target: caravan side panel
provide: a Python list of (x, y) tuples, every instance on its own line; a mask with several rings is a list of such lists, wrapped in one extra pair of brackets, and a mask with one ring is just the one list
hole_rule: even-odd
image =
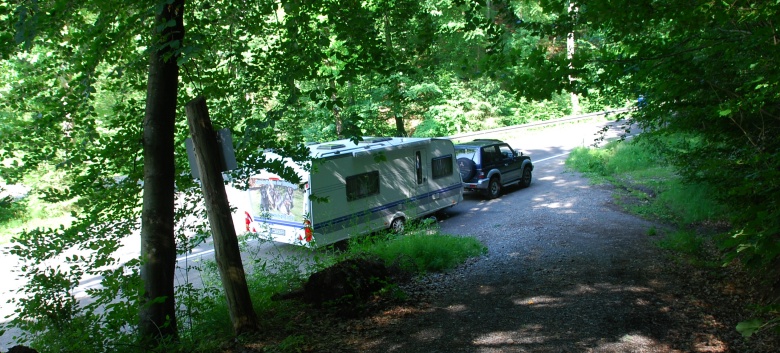
[(454, 148), (450, 140), (418, 139), (401, 145), (368, 152), (361, 152), (330, 159), (317, 164), (317, 173), (312, 175), (312, 193), (316, 198), (327, 197), (328, 203), (312, 202), (313, 230), (318, 243), (330, 243), (357, 235), (388, 228), (395, 217), (410, 220), (424, 216), (454, 205), (462, 200), (462, 185), (454, 157)]

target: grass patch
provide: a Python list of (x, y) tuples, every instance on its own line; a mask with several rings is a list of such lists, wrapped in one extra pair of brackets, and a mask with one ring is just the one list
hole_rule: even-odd
[(716, 222), (727, 218), (726, 207), (718, 202), (715, 196), (717, 191), (705, 184), (685, 182), (675, 173), (673, 167), (668, 164), (662, 151), (665, 145), (679, 145), (681, 137), (666, 137), (666, 140), (654, 140), (644, 139), (640, 137), (631, 141), (611, 142), (601, 148), (577, 148), (570, 155), (566, 162), (567, 168), (584, 173), (597, 183), (612, 183), (625, 191), (617, 196), (617, 203), (632, 212), (647, 218), (657, 219), (681, 226), (709, 222)]
[[(707, 184), (686, 182), (675, 173), (674, 169), (667, 161), (665, 151), (685, 144), (685, 137), (675, 136), (667, 136), (651, 140), (640, 137), (630, 141), (612, 142), (601, 148), (579, 148), (572, 152), (566, 162), (567, 168), (584, 173), (596, 183), (609, 183), (616, 186), (615, 203), (627, 210), (644, 218), (658, 220), (668, 224), (676, 225), (679, 230), (660, 237), (657, 243), (659, 247), (675, 252), (682, 261), (702, 267), (712, 267), (720, 265), (720, 257), (714, 249), (717, 239), (706, 237), (698, 233), (702, 225), (717, 224), (728, 218), (727, 208), (716, 200), (717, 191)], [(649, 236), (659, 235), (658, 229), (653, 228), (647, 231)]]
[(697, 256), (701, 254), (702, 248), (704, 242), (702, 238), (696, 235), (695, 232), (689, 231), (677, 231), (672, 233), (671, 233), (662, 239), (658, 241), (658, 245), (662, 248), (691, 256)]
[(439, 272), (457, 266), (469, 258), (479, 256), (487, 252), (487, 248), (475, 238), (454, 236), (436, 233), (432, 234), (425, 234), (421, 232), (413, 232), (409, 235), (391, 236), (386, 239), (376, 239), (350, 244), (351, 256), (366, 254), (375, 256), (383, 260), (387, 264), (394, 264), (399, 266), (404, 270), (415, 273)]
[(698, 267), (713, 268), (721, 267), (723, 263), (715, 248), (712, 241), (693, 230), (679, 230), (669, 234), (657, 241), (657, 245), (664, 249), (672, 251), (678, 254), (678, 259)]

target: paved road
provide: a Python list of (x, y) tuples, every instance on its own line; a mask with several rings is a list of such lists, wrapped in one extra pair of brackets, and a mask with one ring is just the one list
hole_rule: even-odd
[[(531, 156), (536, 168), (534, 172), (535, 178), (543, 175), (547, 164), (557, 160), (563, 160), (576, 147), (591, 145), (597, 137), (596, 133), (606, 124), (613, 126), (606, 136), (611, 139), (617, 138), (621, 131), (614, 123), (606, 123), (599, 121), (588, 121), (584, 122), (572, 122), (551, 126), (500, 132), (480, 138), (500, 138), (525, 154)], [(5, 322), (5, 317), (13, 313), (14, 307), (5, 303), (13, 296), (16, 289), (24, 283), (10, 270), (19, 266), (12, 255), (7, 255), (4, 248), (0, 262), (3, 269), (0, 273), (0, 304), (0, 322)], [(197, 287), (203, 279), (198, 271), (184, 271), (187, 266), (197, 265), (203, 261), (213, 259), (213, 248), (210, 242), (200, 246), (190, 254), (179, 257), (179, 268), (176, 280), (177, 284), (194, 283)], [(277, 257), (297, 250), (294, 246), (283, 244), (264, 244), (254, 246), (253, 252), (256, 256)], [(135, 257), (140, 251), (140, 237), (136, 235), (127, 238), (119, 254), (120, 258), (127, 260)], [(451, 209), (451, 215), (467, 214), (469, 209), (479, 203), (479, 196), (467, 195), (466, 200)], [(99, 286), (100, 278), (86, 278), (76, 290), (76, 296), (84, 302), (89, 301), (84, 292), (87, 288)], [(11, 338), (16, 332), (10, 331), (0, 338), (0, 351), (5, 351), (13, 345)], [(233, 218), (238, 230), (243, 226), (243, 215), (238, 214)], [(242, 198), (234, 196), (230, 201), (239, 200)], [(463, 140), (469, 140), (475, 137), (468, 137)], [(234, 205), (241, 209), (242, 205)]]

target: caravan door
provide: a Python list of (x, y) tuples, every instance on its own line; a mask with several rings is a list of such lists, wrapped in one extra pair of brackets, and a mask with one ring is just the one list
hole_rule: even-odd
[(429, 167), (427, 164), (428, 159), (427, 156), (427, 151), (423, 149), (415, 151), (415, 179), (417, 191), (417, 195), (422, 195), (428, 192)]
[(435, 203), (435, 195), (431, 193), (431, 183), (429, 151), (426, 149), (419, 149), (415, 151), (414, 161), (415, 159), (415, 172), (416, 194), (412, 199), (416, 205), (417, 214), (414, 214), (413, 217), (419, 217), (434, 211)]

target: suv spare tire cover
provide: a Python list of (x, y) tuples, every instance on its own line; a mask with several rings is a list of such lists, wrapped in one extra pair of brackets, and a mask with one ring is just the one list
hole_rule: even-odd
[(470, 180), (475, 176), (476, 172), (476, 165), (474, 161), (468, 158), (458, 158), (457, 161), (461, 177), (464, 182)]

